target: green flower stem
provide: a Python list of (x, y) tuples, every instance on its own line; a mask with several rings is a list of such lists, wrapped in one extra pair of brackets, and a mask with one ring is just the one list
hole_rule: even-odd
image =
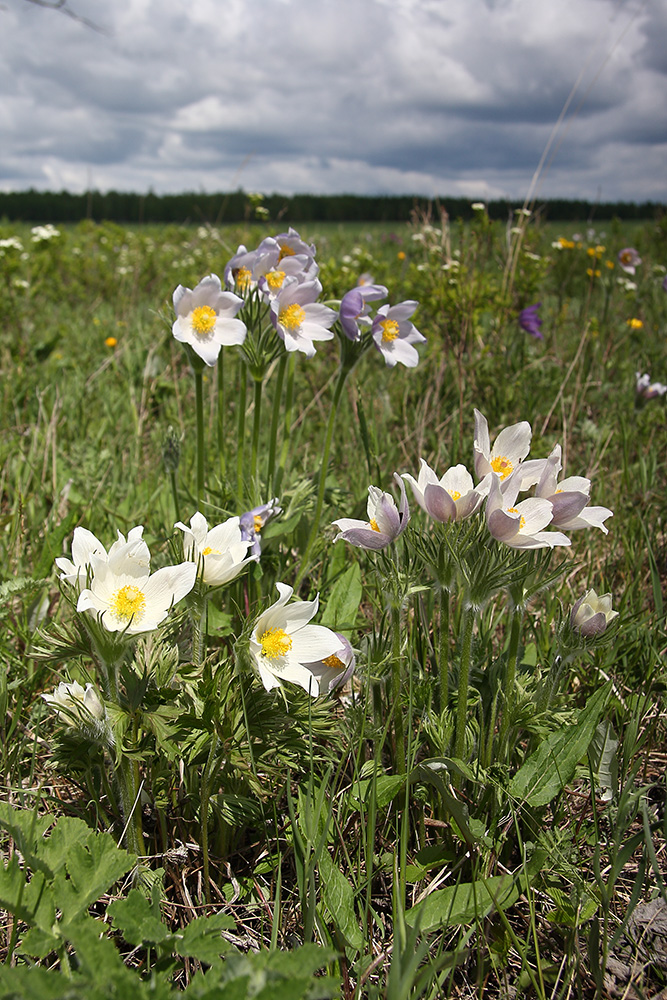
[(514, 708), (516, 671), (521, 628), (521, 610), (515, 609), (512, 614), (508, 652), (507, 667), (504, 686), (505, 696), (501, 718), (499, 734), (499, 746), (501, 754), (505, 745)]
[(455, 758), (463, 760), (465, 752), (465, 735), (467, 716), (467, 702), (471, 656), (472, 639), (474, 622), (474, 616), (472, 608), (466, 604), (463, 609), (462, 617), (463, 635), (460, 658), (455, 741)]
[(197, 509), (199, 510), (201, 506), (201, 502), (204, 496), (204, 418), (203, 395), (203, 373), (200, 371), (194, 371), (195, 387), (195, 400), (197, 435), (197, 456), (196, 491)]
[(247, 374), (245, 365), (241, 365), (239, 375), (238, 412), (237, 443), (237, 504), (240, 509), (243, 509), (244, 499), (244, 450), (245, 426), (247, 382)]
[(350, 371), (349, 367), (341, 366), (336, 384), (327, 426), (325, 440), (321, 462), (319, 485), (313, 522), (306, 547), (295, 583), (295, 591), (301, 582), (309, 566), (309, 557), (318, 534), (323, 505), (329, 458), (337, 413), (345, 384)]
[(400, 605), (397, 603), (392, 610), (392, 667), (391, 680), (396, 766), (397, 773), (404, 774), (406, 770), (405, 743), (401, 699), (402, 678), (401, 661), (401, 620)]
[(171, 469), (169, 474), (170, 476), (170, 481), (172, 496), (174, 507), (174, 513), (176, 521), (181, 520), (179, 512), (179, 504), (177, 484), (177, 475), (175, 469)]
[(449, 693), (449, 637), (450, 615), (450, 597), (448, 589), (441, 588), (439, 594), (440, 613), (439, 618), (439, 650), (438, 654), (439, 680), (439, 709), (442, 714), (447, 709)]
[(224, 407), (224, 366), (223, 357), (224, 353), (221, 349), (217, 363), (217, 398), (216, 402), (217, 412), (217, 442), (221, 482), (224, 481), (226, 470), (226, 453), (225, 444), (224, 421), (225, 416)]
[(260, 491), (258, 479), (258, 465), (259, 443), (261, 424), (262, 390), (263, 392), (263, 378), (255, 378), (254, 383), (254, 407), (252, 440), (251, 463), (251, 487), (253, 491), (254, 502), (259, 503), (260, 501), (259, 495)]
[(289, 357), (288, 363), (287, 382), (285, 396), (284, 425), (283, 438), (278, 466), (273, 487), (273, 491), (278, 494), (282, 483), (287, 461), (291, 439), (292, 419), (296, 363), (296, 356), (293, 352)]
[(202, 772), (200, 799), (201, 843), (203, 866), (204, 896), (207, 904), (211, 904), (210, 879), (210, 862), (208, 829), (211, 777), (219, 742), (218, 735), (214, 731), (208, 756)]
[(272, 415), (267, 473), (266, 481), (269, 496), (273, 493), (275, 475), (276, 471), (275, 466), (276, 460), (278, 428), (284, 378), (289, 355), (286, 351), (279, 360), (275, 386)]
[(138, 764), (125, 756), (121, 749), (118, 753), (117, 774), (120, 793), (122, 818), (125, 825), (125, 836), (127, 848), (139, 857), (143, 857), (145, 853), (144, 837), (143, 835), (141, 806), (138, 800), (139, 778)]

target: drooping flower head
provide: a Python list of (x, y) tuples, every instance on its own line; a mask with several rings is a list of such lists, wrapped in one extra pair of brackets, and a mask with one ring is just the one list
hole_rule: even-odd
[(354, 672), (356, 662), (353, 648), (348, 640), (340, 633), (335, 633), (339, 639), (340, 645), (336, 652), (318, 661), (306, 664), (318, 684), (319, 694), (330, 693), (337, 688), (342, 687)]
[(598, 596), (594, 590), (590, 589), (576, 602), (571, 611), (570, 622), (572, 629), (587, 638), (602, 634), (613, 619), (619, 614), (611, 609), (611, 594)]
[(589, 507), (591, 483), (587, 478), (572, 476), (558, 482), (558, 475), (562, 469), (561, 458), (561, 447), (557, 443), (546, 462), (544, 471), (536, 487), (535, 496), (546, 499), (551, 503), (553, 511), (552, 525), (567, 531), (577, 530), (592, 527), (599, 527), (605, 534), (609, 531), (603, 522), (614, 514), (610, 509), (599, 506)]
[(618, 255), (619, 266), (627, 273), (634, 275), (636, 270), (636, 267), (642, 264), (642, 260), (636, 249), (632, 248), (623, 248)]
[(282, 583), (276, 583), (280, 599), (258, 617), (250, 639), (250, 649), (262, 682), (267, 691), (280, 686), (285, 682), (297, 684), (314, 697), (321, 692), (319, 677), (309, 668), (309, 664), (316, 664), (338, 654), (341, 649), (341, 638), (334, 632), (326, 627), (308, 624), (318, 609), (318, 597), (311, 601), (297, 600), (288, 605), (294, 589)]
[(119, 531), (117, 540), (113, 543), (108, 552), (102, 543), (86, 528), (79, 526), (74, 530), (72, 542), (72, 560), (62, 557), (56, 558), (55, 564), (61, 572), (60, 580), (72, 586), (86, 584), (88, 573), (92, 570), (93, 556), (102, 561), (109, 562), (131, 560), (142, 570), (148, 571), (150, 563), (150, 553), (148, 547), (142, 537), (143, 526), (134, 527), (129, 532), (127, 538)]
[(322, 290), (320, 282), (316, 280), (302, 283), (297, 282), (284, 286), (271, 303), (271, 319), (288, 352), (300, 351), (308, 357), (313, 357), (315, 353), (314, 342), (331, 340), (334, 335), (331, 327), (338, 316), (335, 311), (316, 301)]
[(410, 484), (416, 501), (429, 516), (443, 523), (465, 519), (475, 513), (479, 508), (490, 487), (491, 472), (475, 488), (472, 477), (464, 465), (460, 464), (447, 470), (440, 479), (433, 469), (424, 460), (420, 458), (420, 468), (417, 481), (409, 474), (403, 474), (402, 478)]
[(268, 521), (282, 513), (282, 509), (278, 504), (278, 498), (275, 497), (267, 503), (256, 507), (240, 515), (240, 528), (242, 538), (250, 543), (249, 553), (255, 558), (259, 558), (261, 551), (261, 530)]
[(219, 586), (227, 583), (236, 578), (248, 563), (259, 557), (254, 554), (249, 554), (250, 543), (241, 530), (239, 517), (233, 517), (222, 523), (210, 528), (204, 515), (198, 512), (190, 519), (190, 528), (181, 522), (175, 524), (183, 533), (183, 546), (185, 558), (200, 568), (202, 581), (209, 586)]
[(341, 517), (332, 524), (340, 530), (334, 541), (342, 539), (357, 547), (373, 550), (383, 549), (397, 539), (406, 528), (410, 517), (405, 488), (402, 478), (395, 474), (394, 479), (398, 483), (401, 493), (398, 508), (393, 497), (373, 485), (369, 486), (367, 507), (368, 521)]
[(243, 299), (229, 291), (223, 291), (219, 277), (212, 273), (201, 280), (193, 290), (180, 285), (173, 292), (173, 303), (177, 318), (172, 327), (175, 339), (190, 346), (197, 355), (209, 366), (213, 366), (216, 362), (222, 346), (238, 345), (244, 342), (247, 331), (244, 323), (234, 317), (243, 305)]
[(408, 300), (393, 306), (385, 305), (379, 308), (372, 325), (372, 336), (378, 350), (382, 353), (388, 367), (393, 367), (399, 362), (410, 369), (418, 364), (419, 356), (414, 346), (415, 343), (423, 343), (427, 340), (416, 328), (410, 320), (418, 305), (416, 301)]
[(341, 301), (339, 311), (339, 320), (343, 331), (350, 341), (357, 341), (360, 336), (362, 327), (370, 327), (371, 323), (369, 302), (382, 299), (388, 294), (387, 288), (381, 285), (367, 284), (360, 284), (344, 295)]
[(538, 311), (542, 303), (539, 302), (535, 304), (525, 308), (519, 313), (518, 321), (521, 328), (535, 338), (541, 340), (545, 339), (540, 329), (543, 321), (538, 315)]
[(512, 477), (504, 493), (501, 491), (500, 478), (493, 474), (486, 506), (486, 518), (488, 529), (493, 537), (513, 548), (530, 549), (571, 545), (570, 539), (561, 532), (543, 530), (553, 521), (553, 509), (550, 501), (532, 496), (517, 503), (520, 484), (520, 477)]

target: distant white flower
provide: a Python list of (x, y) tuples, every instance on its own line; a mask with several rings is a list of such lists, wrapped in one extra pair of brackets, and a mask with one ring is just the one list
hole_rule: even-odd
[(190, 528), (181, 522), (174, 524), (184, 533), (183, 544), (185, 557), (196, 564), (201, 570), (203, 582), (210, 586), (219, 586), (227, 583), (236, 578), (249, 562), (256, 561), (256, 557), (247, 555), (251, 542), (243, 537), (239, 517), (233, 517), (209, 529), (208, 522), (202, 513), (198, 512), (190, 519)]
[(55, 228), (52, 224), (45, 224), (47, 225), (36, 226), (31, 229), (32, 237), (32, 242), (39, 243), (37, 242), (47, 241), (60, 236), (60, 231)]
[(93, 556), (105, 562), (120, 560), (121, 564), (130, 559), (136, 566), (139, 572), (147, 572), (150, 562), (150, 553), (148, 547), (142, 537), (143, 526), (133, 527), (126, 538), (119, 530), (117, 539), (108, 551), (92, 532), (85, 528), (78, 526), (74, 531), (72, 542), (72, 560), (65, 557), (56, 558), (55, 563), (61, 573), (60, 580), (72, 586), (78, 584), (85, 585), (88, 573), (92, 568)]
[(415, 343), (423, 343), (427, 340), (417, 329), (410, 319), (419, 304), (413, 300), (407, 300), (393, 306), (384, 305), (379, 308), (372, 324), (372, 334), (375, 345), (382, 354), (387, 366), (393, 367), (399, 362), (410, 369), (418, 364), (419, 356), (414, 346)]
[(280, 686), (285, 682), (297, 684), (314, 697), (320, 693), (320, 680), (307, 664), (316, 664), (338, 654), (341, 648), (339, 635), (326, 627), (308, 624), (318, 609), (318, 598), (312, 601), (296, 601), (288, 605), (294, 589), (282, 583), (276, 583), (280, 599), (258, 617), (250, 639), (250, 650), (258, 669), (261, 681), (267, 691)]
[(223, 291), (219, 277), (212, 273), (201, 280), (193, 290), (180, 285), (173, 292), (173, 301), (176, 317), (172, 328), (173, 336), (177, 341), (189, 344), (198, 356), (209, 366), (213, 366), (216, 362), (222, 347), (243, 344), (247, 331), (244, 323), (234, 317), (243, 305), (243, 299), (229, 291)]
[(644, 400), (648, 400), (664, 396), (667, 392), (667, 386), (658, 382), (652, 382), (649, 373), (640, 374), (638, 371), (636, 374), (636, 390), (637, 396)]
[(485, 202), (473, 202), (470, 208), (474, 211), (485, 211), (486, 207)]
[(87, 683), (85, 689), (75, 681), (70, 683), (60, 682), (51, 694), (42, 694), (41, 696), (50, 707), (56, 710), (60, 718), (71, 725), (77, 722), (89, 723), (93, 720), (101, 721), (104, 717), (105, 709), (91, 683)]

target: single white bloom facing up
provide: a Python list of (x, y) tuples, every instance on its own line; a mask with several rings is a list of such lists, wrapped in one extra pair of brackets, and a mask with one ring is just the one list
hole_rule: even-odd
[(611, 594), (598, 596), (595, 590), (590, 589), (576, 602), (571, 611), (570, 622), (572, 628), (583, 636), (587, 638), (602, 634), (610, 623), (619, 613), (611, 609)]
[(257, 556), (247, 554), (252, 542), (243, 537), (239, 517), (233, 517), (222, 523), (210, 528), (204, 515), (197, 511), (191, 519), (189, 527), (180, 521), (174, 525), (183, 532), (183, 545), (185, 558), (193, 562), (200, 568), (203, 582), (210, 586), (219, 586), (227, 583), (236, 578), (249, 562), (256, 561)]
[(409, 474), (403, 474), (402, 478), (410, 484), (416, 501), (422, 509), (434, 519), (443, 523), (465, 519), (477, 511), (490, 488), (491, 473), (475, 488), (472, 477), (463, 464), (449, 468), (440, 479), (435, 472), (424, 460), (420, 458), (420, 468), (417, 481)]
[(425, 343), (426, 339), (410, 320), (419, 303), (410, 299), (392, 306), (383, 304), (378, 310), (372, 324), (372, 335), (376, 347), (382, 354), (388, 367), (393, 367), (399, 362), (409, 368), (417, 367), (419, 355), (413, 344), (418, 343)]
[(85, 689), (75, 681), (70, 683), (60, 682), (51, 694), (42, 694), (41, 696), (50, 707), (57, 711), (59, 717), (69, 724), (74, 726), (77, 722), (90, 723), (94, 720), (99, 722), (104, 718), (105, 709), (91, 683), (87, 683)]
[(100, 620), (105, 629), (111, 632), (122, 632), (132, 635), (153, 630), (164, 621), (172, 607), (192, 590), (196, 581), (197, 565), (188, 561), (175, 566), (167, 566), (150, 575), (147, 569), (142, 570), (129, 558), (117, 558), (108, 562), (92, 555), (92, 578), (89, 587), (80, 593), (77, 605), (77, 612), (86, 611)]
[(140, 571), (148, 570), (150, 563), (150, 553), (148, 547), (142, 537), (144, 526), (136, 526), (129, 531), (127, 538), (119, 531), (117, 540), (113, 543), (108, 552), (104, 546), (91, 531), (82, 527), (75, 528), (72, 541), (72, 560), (60, 556), (55, 561), (57, 568), (61, 571), (60, 580), (72, 586), (86, 584), (88, 573), (91, 569), (93, 556), (106, 562), (118, 560), (132, 560)]
[(549, 500), (553, 508), (553, 526), (569, 531), (598, 526), (605, 534), (609, 531), (603, 522), (614, 514), (609, 508), (598, 506), (589, 507), (591, 483), (586, 477), (567, 477), (558, 483), (558, 475), (562, 468), (561, 457), (561, 447), (557, 443), (547, 460), (544, 471), (536, 489), (536, 496)]
[(213, 273), (202, 279), (193, 290), (180, 285), (173, 292), (173, 302), (176, 318), (172, 328), (174, 338), (180, 342), (189, 344), (197, 355), (209, 366), (213, 366), (216, 362), (222, 347), (243, 344), (247, 332), (245, 324), (234, 317), (244, 304), (244, 300), (230, 291), (223, 291), (219, 277)]
[(540, 478), (546, 460), (538, 460), (524, 461), (530, 449), (532, 430), (530, 425), (526, 420), (502, 429), (491, 447), (487, 419), (475, 408), (475, 431), (473, 448), (475, 472), (480, 481), (492, 471), (499, 476), (503, 491), (506, 487), (510, 476), (520, 474), (520, 489), (524, 490), (535, 484)]
[(570, 539), (561, 532), (542, 530), (551, 523), (553, 516), (553, 508), (548, 500), (532, 497), (517, 503), (520, 481), (514, 478), (503, 494), (499, 476), (493, 475), (486, 506), (486, 515), (487, 525), (491, 534), (495, 539), (515, 548), (533, 549), (560, 545), (567, 546), (571, 544)]
[(282, 583), (276, 583), (280, 599), (258, 617), (250, 639), (250, 651), (257, 666), (261, 681), (267, 691), (280, 686), (285, 682), (297, 684), (314, 697), (320, 693), (320, 682), (317, 675), (309, 668), (308, 664), (316, 664), (338, 654), (341, 649), (341, 641), (338, 635), (327, 627), (308, 624), (318, 609), (318, 598), (312, 601), (297, 600), (288, 605), (294, 589)]

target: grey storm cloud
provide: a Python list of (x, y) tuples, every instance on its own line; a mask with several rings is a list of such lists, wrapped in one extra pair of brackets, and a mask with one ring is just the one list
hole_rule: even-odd
[(667, 13), (661, 0), (482, 0), (343, 0), (124, 0), (102, 6), (95, 0), (68, 0), (69, 8), (102, 30), (23, 0), (5, 0), (0, 9), (0, 186), (83, 189), (90, 183), (103, 189), (175, 191), (186, 189), (339, 192), (523, 197), (566, 101), (570, 105), (548, 169), (541, 181), (540, 195), (664, 200), (667, 195), (664, 165), (667, 137)]

